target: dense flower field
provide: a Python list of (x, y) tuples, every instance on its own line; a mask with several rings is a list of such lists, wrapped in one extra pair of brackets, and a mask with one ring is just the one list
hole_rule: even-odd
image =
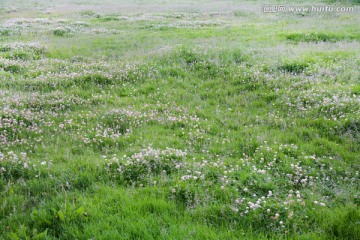
[(82, 5), (74, 0), (58, 6), (45, 1), (25, 7), (18, 3), (0, 5), (0, 239), (289, 239), (356, 239), (360, 237), (359, 185), (360, 127), (359, 43), (360, 34), (356, 31), (360, 16), (355, 13), (262, 14), (259, 2), (249, 2), (241, 6), (224, 0), (222, 6), (208, 2), (207, 8), (187, 3), (183, 5), (167, 2), (164, 6), (175, 6), (176, 10), (158, 9), (151, 5), (123, 1), (126, 11), (110, 0), (113, 8), (93, 2)]

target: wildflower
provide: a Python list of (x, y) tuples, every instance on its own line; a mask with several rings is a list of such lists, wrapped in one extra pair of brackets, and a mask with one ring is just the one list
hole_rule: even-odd
[(271, 217), (272, 220), (275, 220), (279, 218), (279, 214), (277, 212), (274, 217)]
[(232, 211), (236, 213), (239, 211), (238, 208), (231, 208)]

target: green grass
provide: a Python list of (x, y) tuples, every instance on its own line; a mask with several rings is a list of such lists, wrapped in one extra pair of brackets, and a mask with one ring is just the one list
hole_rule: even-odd
[(358, 14), (354, 13), (291, 13), (281, 14), (261, 13), (261, 2), (211, 1), (121, 1), (65, 1), (62, 7), (46, 1), (19, 1), (0, 2), (0, 239), (359, 239), (360, 108)]

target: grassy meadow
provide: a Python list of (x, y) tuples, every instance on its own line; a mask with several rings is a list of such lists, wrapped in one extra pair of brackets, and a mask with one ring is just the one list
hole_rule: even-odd
[(279, 4), (302, 5), (353, 6), (354, 12), (294, 12), (262, 13), (262, 1), (218, 0), (149, 0), (64, 0), (0, 0), (0, 239), (105, 239), (360, 239), (360, 27), (360, 1), (284, 1)]

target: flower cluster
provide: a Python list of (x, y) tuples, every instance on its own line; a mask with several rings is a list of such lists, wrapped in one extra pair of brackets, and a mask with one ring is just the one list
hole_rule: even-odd
[(185, 164), (184, 159), (187, 154), (187, 152), (177, 149), (168, 148), (164, 150), (154, 149), (151, 147), (147, 147), (149, 148), (143, 149), (139, 152), (135, 153), (128, 157), (126, 155), (121, 158), (116, 157), (118, 156), (113, 156), (107, 166), (107, 171), (115, 178), (125, 182), (125, 183), (139, 186), (143, 186), (145, 184), (149, 184), (154, 183), (154, 178), (160, 174), (164, 174), (166, 175), (170, 174), (174, 171), (178, 171), (179, 167)]
[(48, 169), (52, 166), (52, 162), (47, 162), (45, 161), (37, 163), (30, 161), (26, 153), (22, 152), (18, 154), (12, 151), (5, 153), (0, 153), (0, 178), (4, 178), (8, 181), (15, 181), (28, 178), (35, 177), (40, 177), (44, 170)]

